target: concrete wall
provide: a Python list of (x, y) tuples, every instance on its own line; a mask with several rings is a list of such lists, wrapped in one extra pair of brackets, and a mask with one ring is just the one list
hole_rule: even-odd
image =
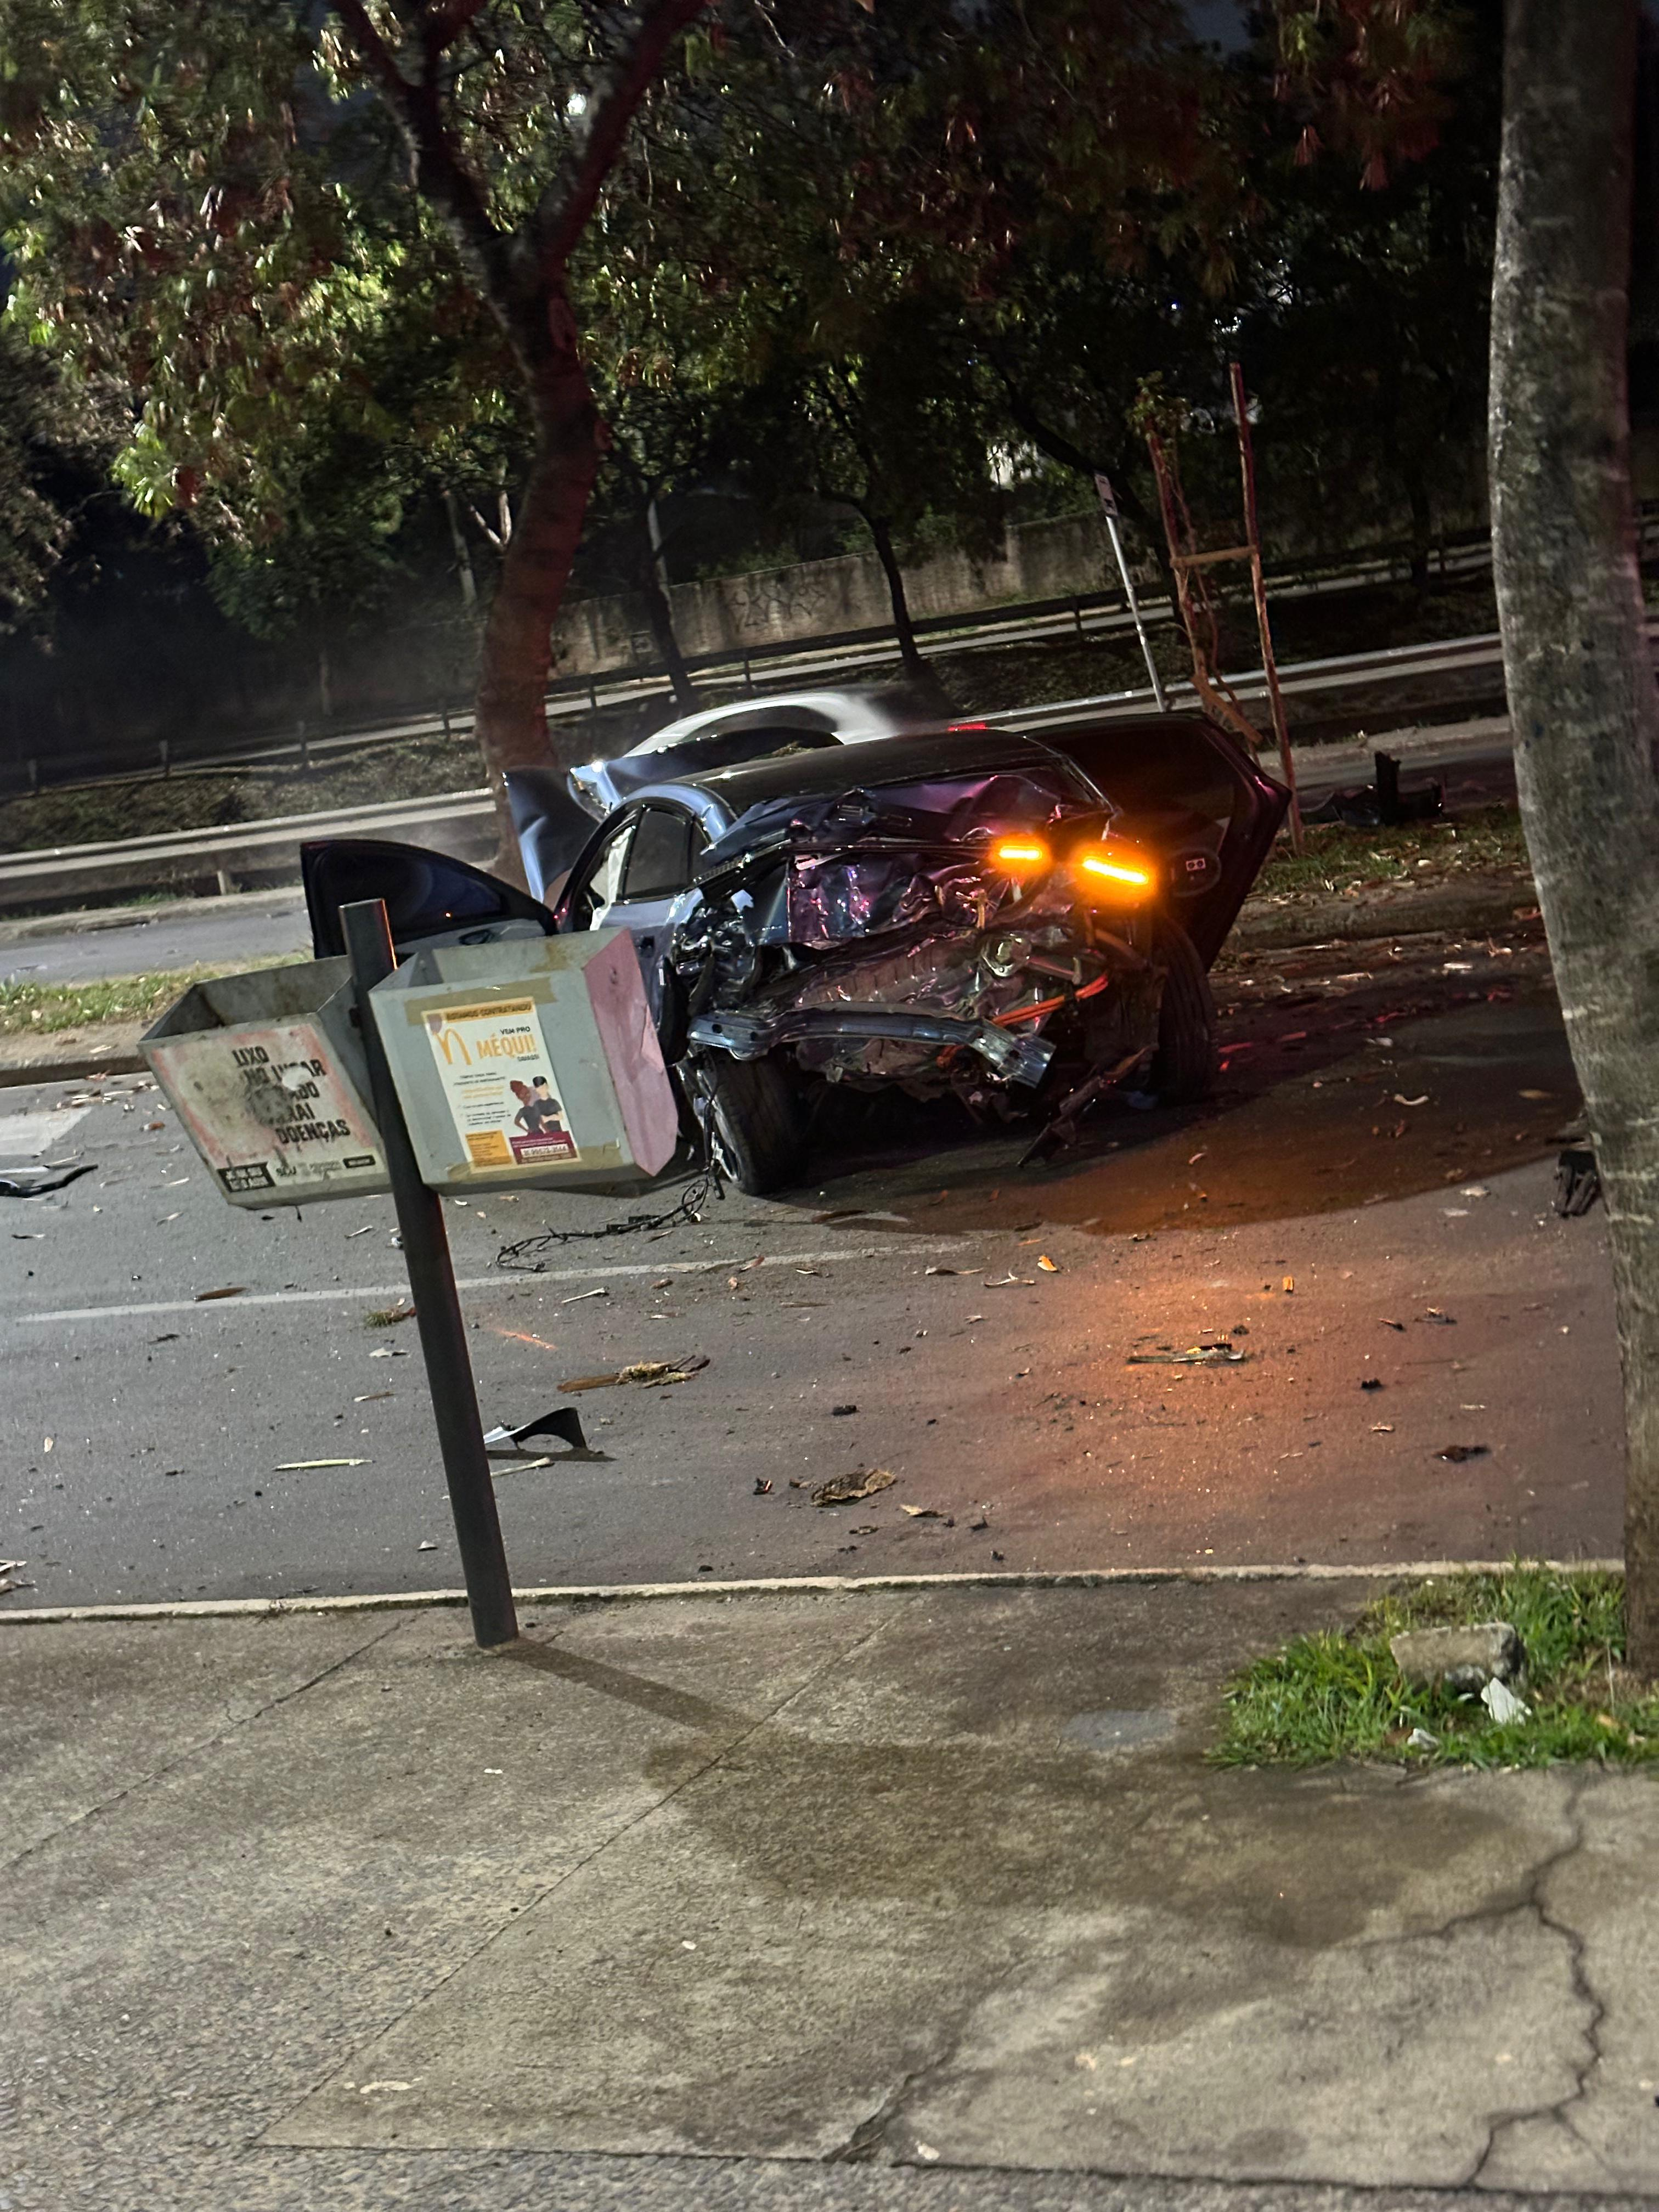
[[(872, 553), (675, 586), (670, 594), (677, 635), (687, 655), (724, 653), (890, 623), (890, 601), (881, 565)], [(1109, 587), (1117, 582), (1108, 538), (1100, 521), (1086, 514), (1016, 526), (1006, 533), (1000, 555), (981, 564), (954, 550), (905, 570), (907, 596), (915, 618), (972, 612), (998, 603), (1053, 598)], [(567, 606), (555, 633), (557, 673), (588, 673), (654, 662), (656, 657), (640, 601), (630, 595), (584, 600)]]

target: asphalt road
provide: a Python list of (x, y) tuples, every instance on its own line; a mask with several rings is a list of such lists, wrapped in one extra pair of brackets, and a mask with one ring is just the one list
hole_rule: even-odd
[(69, 919), (57, 928), (43, 929), (40, 922), (0, 927), (0, 981), (38, 984), (82, 982), (210, 963), (252, 963), (284, 955), (309, 955), (310, 937), (302, 895), (297, 888), (276, 895), (259, 893), (212, 901), (186, 901), (113, 921), (100, 915), (96, 929)]
[[(539, 1277), (501, 1273), (497, 1248), (544, 1226), (598, 1227), (629, 1203), (526, 1194), (447, 1209), (486, 1420), (517, 1424), (556, 1403), (579, 1405), (601, 1458), (503, 1474), (498, 1490), (514, 1577), (522, 1583), (834, 1572), (1567, 1553), (1615, 1549), (1620, 1520), (1619, 1397), (1601, 1218), (1562, 1223), (1549, 1208), (1550, 1161), (1577, 1101), (1535, 923), (1480, 945), (1421, 939), (1236, 960), (1220, 975), (1229, 1049), (1221, 1096), (1190, 1115), (1103, 1111), (1081, 1152), (1042, 1170), (1018, 1168), (1018, 1139), (969, 1132), (951, 1113), (888, 1110), (842, 1130), (812, 1188), (772, 1204), (728, 1197), (696, 1225), (556, 1249)], [(246, 1214), (225, 1206), (155, 1091), (135, 1077), (90, 1091), (9, 1092), (0, 1118), (0, 1160), (76, 1158), (96, 1170), (59, 1194), (0, 1202), (8, 1437), (0, 1553), (29, 1562), (13, 1603), (453, 1587), (458, 1570), (413, 1328), (370, 1325), (404, 1287), (388, 1200)], [(710, 1364), (685, 1384), (560, 1394), (560, 1383), (634, 1362), (694, 1352)], [(810, 1489), (830, 1474), (878, 1466), (898, 1480), (861, 1504), (818, 1509)], [(1220, 1370), (1149, 1358), (1203, 1340), (1246, 1355)]]

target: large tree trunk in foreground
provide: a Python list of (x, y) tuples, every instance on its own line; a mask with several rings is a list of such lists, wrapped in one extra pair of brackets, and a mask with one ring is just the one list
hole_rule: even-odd
[(475, 708), (475, 732), (497, 810), (498, 849), (493, 866), (520, 884), (524, 877), (503, 778), (507, 769), (548, 765), (551, 755), (544, 703), (551, 663), (551, 635), (579, 544), (599, 459), (600, 423), (575, 344), (568, 309), (558, 301), (552, 318), (565, 342), (539, 367), (532, 397), (538, 441), (484, 629)]
[(1646, 635), (1629, 474), (1626, 356), (1637, 0), (1507, 0), (1503, 149), (1492, 307), (1490, 464), (1495, 575), (1522, 809), (1573, 1056), (1586, 1101), (1609, 1214), (1627, 1427), (1626, 1547), (1630, 1659), (1646, 1674), (1659, 1674), (1659, 708)]

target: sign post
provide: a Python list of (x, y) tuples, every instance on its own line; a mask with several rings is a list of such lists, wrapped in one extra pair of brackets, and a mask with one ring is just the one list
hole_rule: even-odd
[(339, 911), (349, 958), (376, 1120), (398, 1217), (476, 1641), (488, 1650), (514, 1642), (519, 1633), (510, 1580), (440, 1195), (423, 1183), (369, 1000), (371, 988), (395, 970), (395, 957), (384, 901), (372, 900), (343, 905)]
[(1127, 599), (1128, 609), (1139, 641), (1158, 711), (1168, 712), (1166, 701), (1126, 557), (1119, 525), (1119, 514), (1115, 489), (1109, 477), (1097, 472), (1093, 479)]

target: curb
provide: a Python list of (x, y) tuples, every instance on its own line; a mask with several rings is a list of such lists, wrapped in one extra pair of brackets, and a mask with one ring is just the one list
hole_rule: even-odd
[(15, 1066), (0, 1065), (0, 1088), (34, 1085), (45, 1086), (68, 1081), (83, 1082), (101, 1076), (148, 1073), (148, 1065), (140, 1052), (114, 1053), (93, 1060), (82, 1058)]
[(204, 914), (231, 915), (252, 909), (265, 910), (285, 905), (303, 906), (302, 891), (296, 886), (180, 898), (153, 905), (68, 909), (59, 914), (29, 916), (0, 921), (0, 946), (50, 937), (171, 923)]
[[(610, 1585), (518, 1587), (513, 1593), (517, 1606), (649, 1603), (667, 1600), (786, 1595), (838, 1596), (927, 1590), (1095, 1589), (1176, 1584), (1242, 1585), (1269, 1583), (1343, 1583), (1418, 1579), (1461, 1573), (1500, 1573), (1529, 1565), (1555, 1571), (1623, 1573), (1623, 1559), (1443, 1559), (1358, 1564), (1269, 1563), (1215, 1567), (1157, 1567), (996, 1573), (930, 1573), (863, 1577), (809, 1577)], [(288, 1616), (459, 1608), (468, 1601), (464, 1589), (313, 1597), (181, 1601), (0, 1611), (0, 1626), (46, 1626), (102, 1622), (273, 1619)]]
[(1536, 896), (1522, 885), (1510, 889), (1488, 886), (1457, 890), (1424, 890), (1413, 907), (1401, 899), (1392, 915), (1386, 905), (1334, 901), (1298, 911), (1264, 909), (1242, 915), (1224, 945), (1223, 951), (1291, 951), (1332, 942), (1369, 942), (1494, 930), (1516, 926), (1516, 905), (1536, 905)]

